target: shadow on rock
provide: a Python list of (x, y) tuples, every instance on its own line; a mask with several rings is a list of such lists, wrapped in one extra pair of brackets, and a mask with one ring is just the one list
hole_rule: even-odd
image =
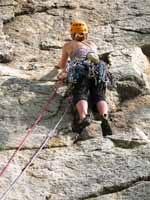
[[(17, 78), (14, 78), (10, 78), (1, 84), (1, 91), (3, 92), (3, 96), (1, 96), (0, 117), (4, 119), (1, 123), (1, 127), (7, 127), (0, 130), (0, 137), (2, 138), (0, 144), (6, 145), (6, 147), (9, 142), (8, 146), (12, 146), (16, 145), (18, 138), (23, 137), (22, 135), (26, 133), (27, 131), (33, 124), (42, 111), (44, 106), (46, 105), (49, 97), (54, 94), (54, 89), (55, 83), (51, 81), (51, 83), (39, 81), (34, 81)], [(64, 112), (65, 108), (68, 103), (62, 94), (63, 93), (58, 91), (57, 95), (53, 98), (47, 109), (47, 111), (44, 115), (41, 120), (36, 127), (33, 132), (30, 140), (36, 144), (40, 142), (43, 137), (51, 130), (52, 130)], [(62, 123), (60, 125), (58, 130), (67, 129), (68, 125), (66, 122), (68, 122), (70, 117), (66, 115)]]
[[(5, 142), (9, 136), (9, 130), (8, 132), (7, 128), (3, 127), (5, 128), (1, 127), (0, 128), (0, 151), (3, 150), (5, 143)], [(0, 124), (1, 124), (1, 123), (0, 122)]]

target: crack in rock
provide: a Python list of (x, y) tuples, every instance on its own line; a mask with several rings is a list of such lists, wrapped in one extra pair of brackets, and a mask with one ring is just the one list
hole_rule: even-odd
[[(51, 145), (46, 145), (46, 146), (41, 149), (43, 150), (51, 149), (54, 148), (52, 149), (56, 148), (60, 148), (67, 147), (67, 145), (65, 144), (63, 145), (59, 145), (55, 146)], [(35, 147), (23, 147), (19, 150), (20, 152), (27, 151), (37, 150), (41, 147), (39, 146)], [(17, 147), (0, 147), (0, 152), (12, 151), (17, 150)]]
[(31, 15), (37, 13), (43, 13), (43, 12), (47, 13), (47, 11), (50, 11), (52, 9), (59, 9), (63, 8), (65, 9), (69, 9), (73, 10), (71, 9), (76, 9), (76, 6), (74, 5), (67, 4), (62, 6), (56, 5), (57, 4), (50, 6), (42, 6), (38, 8), (34, 7), (27, 6), (23, 8), (25, 9), (23, 10), (15, 13), (15, 17), (25, 15)]
[(146, 145), (150, 143), (150, 141), (148, 140), (133, 139), (129, 140), (123, 140), (119, 139), (109, 138), (111, 141), (112, 139), (112, 141), (116, 147), (118, 147), (126, 149), (132, 149), (142, 145)]
[(132, 32), (145, 35), (146, 34), (150, 34), (150, 30), (149, 27), (146, 31), (146, 29), (140, 30), (135, 30), (127, 28), (120, 28), (120, 30), (127, 31), (128, 32)]
[(82, 5), (81, 4), (80, 8), (88, 10), (93, 10), (94, 8), (90, 6)]
[(134, 186), (136, 184), (140, 182), (147, 181), (145, 182), (149, 182), (150, 181), (150, 177), (149, 175), (147, 176), (137, 177), (137, 178), (127, 182), (118, 184), (118, 185), (109, 186), (105, 186), (99, 190), (92, 193), (85, 197), (82, 197), (78, 199), (81, 200), (88, 200), (88, 199), (97, 197), (110, 194), (115, 193), (117, 193), (129, 188)]
[(53, 45), (47, 44), (44, 42), (39, 45), (40, 50), (43, 50), (47, 51), (53, 49), (61, 49), (62, 47), (63, 46)]
[[(3, 20), (4, 25), (9, 23), (13, 21), (14, 21), (15, 17), (27, 15), (32, 15), (38, 13), (46, 13), (52, 15), (50, 14), (52, 13), (47, 12), (53, 9), (68, 9), (72, 10), (77, 8), (77, 6), (73, 4), (74, 5), (70, 4), (62, 5), (63, 6), (59, 5), (61, 6), (55, 4), (51, 6), (41, 6), (37, 7), (39, 6), (36, 7), (28, 5), (25, 5), (22, 9), (21, 11), (15, 12), (14, 11), (14, 16), (9, 19), (5, 20)], [(0, 7), (6, 7), (10, 6), (13, 7), (16, 5), (11, 4), (9, 5), (0, 5)], [(56, 16), (55, 14), (51, 14), (54, 16)]]
[(8, 4), (6, 5), (0, 5), (0, 7), (14, 7), (14, 4)]

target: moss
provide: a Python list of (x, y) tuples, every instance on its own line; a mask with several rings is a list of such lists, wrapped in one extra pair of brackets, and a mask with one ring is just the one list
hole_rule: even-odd
[(4, 149), (4, 145), (0, 144), (0, 151), (3, 151)]

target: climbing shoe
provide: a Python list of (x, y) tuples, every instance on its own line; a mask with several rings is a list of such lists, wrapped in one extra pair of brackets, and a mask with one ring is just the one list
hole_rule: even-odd
[(81, 121), (79, 121), (79, 125), (81, 129), (84, 129), (85, 127), (90, 125), (91, 121), (90, 115), (86, 115), (86, 117)]
[(91, 121), (90, 115), (86, 115), (86, 116), (83, 120), (73, 124), (72, 129), (73, 132), (76, 132), (80, 134), (85, 127), (90, 125)]
[(102, 118), (101, 126), (102, 132), (104, 137), (108, 135), (112, 135), (112, 130), (109, 124), (108, 119), (104, 118)]

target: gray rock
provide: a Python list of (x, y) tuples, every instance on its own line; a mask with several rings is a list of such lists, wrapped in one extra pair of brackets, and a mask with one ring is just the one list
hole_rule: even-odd
[[(33, 0), (0, 0), (0, 110), (0, 170), (4, 167), (10, 157), (38, 116), (48, 98), (53, 92), (58, 72), (54, 67), (60, 58), (62, 45), (70, 39), (69, 29), (71, 20), (79, 18), (87, 21), (90, 30), (89, 37), (97, 44), (100, 55), (107, 54), (115, 83), (113, 88), (107, 91), (107, 98), (112, 120), (113, 136), (103, 139), (99, 122), (93, 121), (91, 125), (84, 130), (82, 139), (75, 144), (76, 133), (71, 132), (72, 115), (69, 110), (57, 130), (58, 135), (48, 142), (37, 158), (10, 192), (7, 199), (26, 200), (69, 200), (89, 199), (98, 200), (112, 200), (116, 199), (123, 200), (149, 200), (149, 191), (150, 133), (150, 117), (149, 113), (150, 103), (150, 55), (149, 51), (150, 31), (150, 1), (146, 0), (142, 2), (134, 0), (106, 1), (102, 0), (98, 1), (89, 0), (85, 1)], [(66, 88), (62, 84), (57, 96), (52, 102), (47, 111), (28, 139), (7, 170), (4, 176), (0, 177), (0, 191), (1, 195), (18, 174), (22, 170), (33, 154), (40, 146), (45, 137), (50, 133), (63, 114), (65, 109), (70, 103), (64, 96)]]
[[(143, 146), (134, 150), (129, 150), (113, 148), (113, 146), (109, 147), (108, 140), (102, 141), (98, 138), (87, 141), (80, 145), (66, 148), (49, 150), (44, 150), (38, 157), (32, 166), (27, 171), (19, 182), (21, 183), (15, 187), (15, 191), (10, 192), (9, 199), (18, 198), (26, 198), (33, 199), (36, 192), (36, 198), (41, 199), (51, 197), (55, 199), (86, 199), (93, 197), (102, 196), (111, 193), (116, 193), (134, 186), (134, 184), (139, 183), (145, 180), (148, 180), (149, 172), (149, 155), (146, 153), (149, 152), (149, 145)], [(28, 160), (31, 154), (29, 151), (24, 151), (24, 156), (20, 152), (15, 163), (10, 166), (13, 171), (13, 175), (10, 170), (2, 183), (0, 189), (2, 194), (2, 188), (9, 183), (9, 176), (12, 180), (19, 172), (20, 168), (22, 162), (23, 166)], [(5, 152), (1, 153), (3, 160), (6, 160), (7, 154)], [(146, 196), (148, 194), (149, 190), (145, 194), (139, 191), (139, 196)], [(125, 193), (130, 197), (132, 189), (130, 189)], [(21, 197), (21, 191), (24, 191), (23, 195)]]

